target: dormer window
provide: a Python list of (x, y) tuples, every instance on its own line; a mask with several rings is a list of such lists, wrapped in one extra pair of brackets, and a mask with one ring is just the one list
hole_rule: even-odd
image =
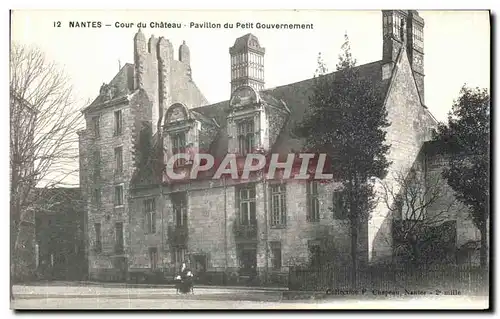
[(238, 122), (237, 126), (238, 142), (238, 148), (239, 154), (244, 155), (250, 153), (254, 150), (255, 146), (255, 134), (254, 123), (253, 119), (248, 119), (243, 121)]
[(230, 138), (228, 145), (228, 152), (244, 156), (249, 153), (253, 153), (257, 150), (263, 151), (268, 149), (269, 145), (268, 128), (268, 120), (265, 107), (265, 102), (260, 100), (260, 96), (255, 89), (250, 86), (245, 85), (236, 89), (233, 93), (229, 103), (231, 110), (228, 116), (228, 134)]

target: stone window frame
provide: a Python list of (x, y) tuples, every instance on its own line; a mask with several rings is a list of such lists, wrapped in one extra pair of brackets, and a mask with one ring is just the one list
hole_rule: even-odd
[[(122, 174), (123, 172), (124, 167), (123, 154), (123, 145), (119, 145), (114, 148), (114, 174), (117, 175)], [(121, 159), (119, 163), (118, 161), (117, 154), (117, 150), (119, 150), (121, 155), (120, 157)]]
[[(172, 194), (172, 206), (173, 210), (174, 224), (176, 228), (188, 227), (188, 199), (187, 192), (178, 192)], [(180, 219), (179, 216), (177, 216), (180, 215)]]
[(257, 146), (256, 140), (256, 136), (255, 119), (252, 115), (235, 121), (236, 127), (236, 133), (238, 144), (238, 154), (243, 155), (251, 154)]
[[(256, 191), (256, 187), (255, 183), (248, 183), (237, 187), (237, 198), (239, 211), (238, 214), (238, 219), (239, 225), (244, 225), (248, 226), (257, 224), (257, 210)], [(243, 218), (245, 209), (247, 213), (245, 219)], [(245, 192), (247, 196), (242, 196)]]
[(404, 19), (404, 18), (396, 14), (395, 14), (393, 18), (393, 34), (396, 39), (401, 40), (402, 38), (401, 29), (401, 25)]
[(118, 109), (113, 112), (114, 130), (114, 136), (121, 136), (123, 133), (123, 109)]
[(147, 234), (154, 234), (157, 232), (156, 225), (156, 199), (154, 198), (148, 198), (143, 201), (145, 218), (145, 230)]
[[(174, 155), (182, 153), (186, 153), (188, 143), (187, 141), (189, 128), (182, 128), (184, 129), (168, 132), (170, 140), (170, 148), (173, 156)], [(186, 158), (178, 158), (174, 163), (174, 167), (182, 166), (186, 164)], [(183, 138), (177, 138), (182, 137)]]
[[(114, 187), (114, 206), (115, 208), (124, 206), (124, 184), (122, 183), (118, 184), (117, 183)], [(117, 189), (121, 189), (121, 193), (119, 197), (117, 195)], [(117, 203), (117, 200), (120, 196), (120, 199)]]
[(306, 191), (307, 209), (307, 213), (306, 218), (308, 222), (320, 222), (320, 211), (319, 194), (318, 190), (319, 182), (312, 180), (314, 181), (306, 181)]
[(273, 183), (269, 185), (269, 195), (270, 217), (271, 228), (282, 228), (286, 227), (287, 221), (287, 190), (286, 183)]
[(392, 29), (393, 20), (391, 14), (384, 14), (383, 17), (383, 33), (384, 35), (388, 35), (391, 33)]

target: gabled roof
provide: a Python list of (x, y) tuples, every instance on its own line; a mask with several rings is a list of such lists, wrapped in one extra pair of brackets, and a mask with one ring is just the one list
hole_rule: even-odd
[[(314, 77), (306, 80), (261, 91), (259, 94), (265, 102), (274, 106), (282, 105), (290, 110), (287, 121), (277, 139), (273, 149), (282, 152), (298, 151), (302, 146), (304, 142), (293, 134), (293, 130), (303, 118), (309, 105), (309, 99), (311, 95), (314, 82)], [(215, 118), (221, 128), (217, 141), (213, 141), (211, 153), (216, 157), (223, 156), (227, 153), (227, 145), (228, 139), (226, 127), (227, 126), (226, 119), (229, 112), (229, 101), (225, 101), (214, 104), (191, 109), (202, 114), (209, 118)], [(376, 61), (376, 62), (360, 65), (355, 68), (362, 79), (373, 85), (373, 89), (383, 102), (388, 90), (390, 81), (390, 77), (384, 80), (382, 78), (382, 69), (383, 61)], [(326, 75), (332, 77), (335, 83), (335, 78), (341, 72), (334, 72)]]

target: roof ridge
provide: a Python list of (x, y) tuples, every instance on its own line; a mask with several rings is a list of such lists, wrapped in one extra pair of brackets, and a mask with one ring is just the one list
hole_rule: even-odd
[[(313, 80), (315, 78), (313, 75), (313, 77), (295, 82), (290, 83), (286, 84), (280, 85), (262, 90), (260, 90), (264, 92), (273, 90), (279, 88), (291, 85), (293, 85)], [(354, 66), (354, 69), (370, 66), (370, 65), (380, 63), (384, 61), (382, 60), (376, 60), (378, 61), (374, 61), (360, 65), (356, 66)], [(343, 72), (343, 70), (339, 70), (331, 72), (330, 72), (324, 75), (330, 75), (338, 73)]]

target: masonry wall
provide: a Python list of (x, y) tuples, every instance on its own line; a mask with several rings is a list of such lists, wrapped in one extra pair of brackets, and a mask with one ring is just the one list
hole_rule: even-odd
[(153, 133), (157, 132), (164, 114), (169, 106), (175, 103), (181, 103), (190, 108), (198, 107), (207, 104), (206, 99), (194, 83), (192, 79), (189, 55), (182, 60), (175, 60), (173, 47), (170, 41), (162, 37), (156, 38), (152, 35), (148, 41), (140, 30), (136, 35), (134, 39), (135, 89), (144, 89), (149, 97), (153, 104), (152, 111), (152, 117)]
[[(168, 229), (174, 222), (173, 210), (170, 194), (182, 191), (187, 191), (188, 215), (188, 230), (187, 255), (205, 255), (207, 259), (207, 272), (226, 272), (230, 275), (237, 273), (239, 266), (237, 243), (233, 229), (239, 215), (236, 190), (240, 182), (229, 181), (225, 187), (223, 180), (199, 180), (184, 184), (146, 189), (135, 191), (131, 203), (131, 241), (129, 271), (134, 272), (138, 271), (149, 272), (151, 267), (148, 252), (149, 247), (157, 247), (162, 264), (157, 266), (172, 272), (175, 268), (172, 257), (173, 249), (169, 244)], [(287, 216), (286, 227), (274, 230), (270, 225), (270, 199), (268, 193), (268, 183), (256, 182), (256, 207), (258, 238), (256, 243), (257, 251), (257, 269), (262, 282), (268, 274), (277, 273), (286, 274), (289, 266), (307, 265), (310, 258), (308, 245), (310, 241), (329, 237), (334, 244), (339, 263), (348, 259), (350, 243), (347, 222), (333, 219), (331, 194), (334, 184), (320, 185), (318, 191), (320, 206), (320, 222), (307, 222), (306, 186), (304, 182), (296, 181), (286, 184), (286, 194)], [(145, 198), (157, 198), (157, 209), (157, 234), (145, 234), (144, 225), (144, 213), (143, 202)], [(271, 271), (272, 259), (269, 242), (281, 241), (282, 257), (282, 267), (280, 271)], [(162, 190), (163, 196), (159, 195)]]
[[(393, 178), (395, 173), (408, 172), (416, 160), (424, 142), (431, 138), (432, 129), (436, 124), (427, 110), (421, 104), (406, 51), (402, 49), (400, 58), (393, 71), (393, 78), (387, 95), (386, 106), (388, 113), (388, 119), (391, 124), (387, 130), (386, 143), (392, 146), (387, 159), (392, 162), (387, 177), (381, 182), (385, 183), (394, 184)], [(391, 215), (387, 205), (393, 205), (380, 199), (368, 224), (368, 247), (369, 259), (374, 262), (383, 261), (392, 257)], [(383, 195), (382, 188), (377, 188), (379, 195)]]
[[(115, 105), (116, 99), (93, 106), (93, 111), (86, 112), (87, 129), (81, 133), (80, 148), (81, 168), (80, 172), (82, 191), (86, 203), (87, 221), (87, 247), (89, 258), (89, 271), (91, 278), (102, 279), (117, 276), (117, 260), (127, 258), (132, 243), (128, 226), (130, 217), (128, 203), (129, 191), (132, 175), (141, 164), (140, 160), (149, 150), (144, 150), (138, 145), (141, 138), (151, 138), (162, 124), (163, 114), (173, 101), (182, 103), (190, 107), (204, 106), (207, 102), (192, 80), (189, 62), (189, 50), (184, 49), (182, 60), (175, 60), (172, 44), (164, 38), (151, 37), (148, 41), (140, 31), (134, 39), (134, 67), (127, 65), (111, 82), (118, 96), (129, 96), (121, 105)], [(117, 256), (114, 252), (116, 222), (123, 222), (125, 254)], [(123, 174), (116, 175), (114, 168), (114, 148), (118, 146), (123, 146)], [(123, 109), (123, 133), (119, 136), (113, 136), (114, 122), (114, 110)], [(101, 223), (102, 241), (103, 248), (102, 253), (96, 254), (94, 249), (95, 237), (94, 223)], [(114, 187), (121, 184), (124, 188), (124, 206), (114, 207)], [(101, 154), (100, 181), (93, 180), (95, 162), (93, 155), (95, 150), (99, 150)], [(101, 136), (95, 140), (91, 131), (91, 118), (96, 115), (100, 116), (100, 128)], [(94, 188), (101, 188), (101, 205), (97, 206), (92, 203), (91, 195)], [(132, 263), (125, 260), (125, 264)]]
[[(123, 223), (124, 235), (124, 248), (126, 253), (129, 240), (127, 229), (129, 224), (127, 199), (130, 179), (134, 168), (132, 139), (134, 119), (129, 105), (125, 103), (103, 109), (97, 113), (89, 113), (86, 118), (88, 127), (90, 128), (92, 116), (100, 115), (100, 138), (93, 138), (93, 133), (88, 130), (86, 148), (86, 176), (83, 180), (87, 182), (81, 190), (85, 189), (84, 194), (87, 205), (87, 224), (89, 256), (89, 274), (92, 279), (107, 279), (111, 277), (120, 276), (120, 272), (115, 265), (117, 257), (122, 257), (126, 254), (117, 254), (115, 250), (116, 236), (115, 225), (118, 221)], [(123, 123), (122, 135), (114, 136), (114, 114), (116, 110), (121, 110)], [(115, 148), (121, 146), (123, 151), (123, 173), (115, 173)], [(101, 223), (102, 245), (102, 253), (97, 253), (94, 248), (96, 239), (94, 223)], [(123, 185), (124, 204), (120, 206), (115, 206), (115, 189), (116, 185)], [(96, 164), (93, 157), (96, 150), (100, 151), (100, 177), (96, 180), (93, 174)], [(92, 193), (95, 188), (101, 189), (101, 204), (92, 203)]]

